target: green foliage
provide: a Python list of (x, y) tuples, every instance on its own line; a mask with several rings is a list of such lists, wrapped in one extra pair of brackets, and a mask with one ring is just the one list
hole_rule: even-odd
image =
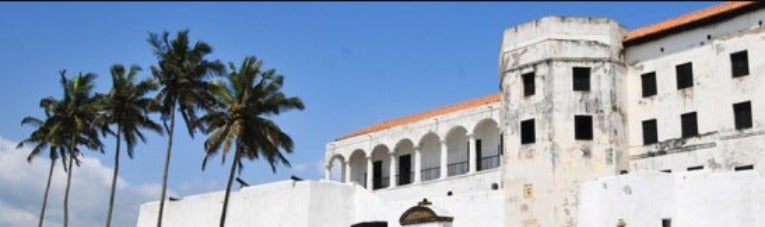
[(204, 144), (207, 153), (202, 166), (204, 168), (209, 157), (220, 152), (223, 162), (232, 145), (236, 145), (237, 154), (234, 160), (240, 171), (242, 166), (241, 158), (255, 159), (262, 158), (269, 164), (274, 172), (277, 164), (290, 165), (282, 152), (291, 153), (294, 145), (292, 139), (274, 122), (268, 118), (277, 115), (285, 111), (296, 109), (303, 110), (304, 106), (301, 100), (296, 97), (287, 97), (281, 90), (285, 79), (273, 69), (261, 71), (262, 62), (253, 57), (246, 57), (238, 70), (231, 62), (230, 67), (231, 71), (225, 82), (219, 80), (214, 82), (214, 88), (211, 92), (215, 98), (215, 106), (197, 122), (208, 129), (204, 132), (210, 135)]

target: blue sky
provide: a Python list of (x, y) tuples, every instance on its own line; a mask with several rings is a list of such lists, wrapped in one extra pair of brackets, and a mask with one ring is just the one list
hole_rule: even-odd
[[(497, 3), (435, 3), (379, 3), (365, 2), (343, 3), (244, 3), (137, 3), (0, 3), (0, 79), (0, 107), (0, 137), (12, 142), (25, 138), (31, 130), (18, 125), (23, 116), (43, 116), (37, 102), (45, 96), (60, 96), (57, 71), (66, 68), (71, 76), (81, 71), (98, 73), (97, 91), (106, 92), (111, 84), (108, 69), (113, 63), (136, 64), (144, 68), (142, 75), (149, 78), (148, 66), (156, 61), (146, 40), (148, 32), (175, 31), (188, 28), (193, 41), (200, 39), (214, 46), (211, 58), (238, 63), (246, 56), (254, 55), (263, 60), (266, 68), (275, 68), (286, 77), (284, 92), (303, 98), (306, 110), (289, 112), (275, 118), (296, 142), (296, 152), (288, 157), (294, 168), (279, 168), (276, 175), (262, 162), (246, 162), (242, 177), (253, 184), (287, 179), (291, 174), (310, 179), (319, 178), (325, 144), (344, 134), (377, 122), (498, 92), (498, 53), (502, 31), (507, 28), (548, 15), (609, 17), (616, 20), (630, 30), (716, 4), (712, 2), (679, 2), (657, 3), (644, 2), (558, 3), (519, 2)], [(177, 131), (169, 185), (174, 194), (185, 195), (223, 189), (228, 169), (216, 157), (205, 172), (201, 171), (203, 134), (191, 139), (182, 129)], [(138, 145), (134, 159), (122, 162), (121, 177), (130, 184), (156, 186), (160, 181), (166, 138), (152, 135), (146, 144)], [(95, 152), (85, 153), (108, 171), (113, 159), (113, 138), (106, 138), (106, 155)], [(25, 207), (0, 193), (0, 211), (4, 201), (8, 207)], [(41, 190), (31, 197), (30, 208), (36, 214)], [(89, 185), (73, 185), (75, 190)]]

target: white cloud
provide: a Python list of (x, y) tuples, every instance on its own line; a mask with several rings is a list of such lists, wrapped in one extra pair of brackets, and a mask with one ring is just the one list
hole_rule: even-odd
[[(0, 192), (0, 226), (9, 227), (19, 227), (36, 226), (41, 206), (50, 163), (47, 154), (41, 155), (30, 163), (26, 162), (27, 149), (15, 149), (16, 142), (0, 137)], [(111, 183), (112, 168), (104, 165), (97, 159), (85, 156), (80, 167), (74, 169), (70, 195), (70, 226), (82, 227), (103, 226), (105, 221)], [(158, 199), (160, 186), (155, 184), (146, 184), (136, 185), (118, 178), (115, 206), (113, 214), (112, 226), (119, 227), (134, 227), (140, 204), (149, 201)], [(66, 175), (61, 166), (61, 162), (57, 160), (50, 192), (46, 213), (45, 226), (58, 226), (63, 220), (63, 197), (66, 180)]]

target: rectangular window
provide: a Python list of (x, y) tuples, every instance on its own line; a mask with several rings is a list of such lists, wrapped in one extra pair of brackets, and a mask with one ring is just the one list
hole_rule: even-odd
[(593, 138), (593, 127), (592, 116), (584, 115), (576, 115), (574, 120), (575, 126), (575, 139), (578, 140), (592, 140)]
[(751, 101), (746, 101), (748, 102), (744, 102), (733, 104), (734, 117), (736, 129), (743, 129), (752, 128), (752, 118)]
[(667, 218), (663, 219), (662, 220), (662, 227), (671, 227), (671, 219)]
[(736, 77), (745, 76), (749, 74), (748, 58), (746, 50), (738, 52), (734, 53), (733, 52), (730, 56), (732, 72), (732, 77)]
[(690, 62), (682, 64), (676, 66), (677, 84), (677, 88), (680, 89), (688, 88), (693, 86), (693, 75), (692, 64), (693, 63)]
[(744, 165), (742, 166), (738, 166), (734, 167), (734, 171), (740, 171), (753, 170), (753, 165)]
[(681, 117), (682, 138), (685, 138), (694, 136), (698, 135), (697, 115), (696, 112), (689, 112), (691, 113), (682, 114)]
[(590, 68), (588, 67), (573, 67), (573, 90), (576, 91), (590, 91)]
[(530, 119), (521, 122), (521, 144), (525, 144), (534, 143), (535, 141), (535, 126), (534, 119)]
[(687, 171), (692, 171), (701, 170), (705, 167), (701, 166), (692, 166), (694, 167), (689, 167), (688, 166)]
[(523, 85), (524, 92), (524, 96), (529, 96), (534, 95), (535, 91), (534, 77), (534, 73), (532, 71), (531, 73), (527, 73), (522, 75)]
[(651, 73), (646, 73), (641, 75), (642, 95), (642, 97), (648, 97), (653, 96), (657, 94), (656, 73), (654, 72), (649, 72)]
[(666, 170), (661, 170), (661, 172), (668, 173), (672, 173), (672, 170), (670, 169), (664, 169)]
[(646, 145), (653, 144), (658, 142), (657, 127), (657, 120), (655, 119), (650, 119), (652, 120), (648, 120), (642, 121), (643, 137), (644, 145)]

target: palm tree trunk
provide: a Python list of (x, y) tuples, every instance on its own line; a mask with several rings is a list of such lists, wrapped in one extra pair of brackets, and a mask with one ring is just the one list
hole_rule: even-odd
[(55, 163), (55, 159), (51, 159), (51, 161), (48, 178), (44, 195), (44, 197), (41, 211), (38, 224), (38, 227), (42, 227), (46, 209), (50, 186)]
[(164, 166), (163, 179), (162, 184), (160, 205), (158, 214), (158, 218), (157, 227), (161, 227), (162, 225), (163, 213), (166, 195), (167, 183), (169, 163), (171, 156), (172, 148), (173, 134), (175, 122), (175, 116), (176, 108), (174, 104), (171, 111), (171, 123), (170, 127), (168, 131), (169, 136), (168, 139), (168, 144), (167, 148), (165, 161)]
[(238, 145), (235, 151), (236, 153), (234, 158), (232, 160), (232, 165), (229, 176), (223, 203), (222, 211), (220, 219), (220, 227), (224, 227), (225, 223), (229, 198), (232, 184), (234, 176), (235, 171), (236, 172), (238, 160), (239, 160), (239, 150)]
[[(71, 178), (73, 170), (73, 166), (74, 158), (75, 153), (73, 151), (69, 156), (68, 170), (67, 175), (67, 181), (65, 190), (64, 201), (64, 220), (63, 227), (67, 227), (68, 226), (69, 212), (68, 205), (70, 188), (71, 184)], [(74, 146), (71, 146), (70, 150), (74, 151)]]
[(121, 126), (118, 126), (117, 131), (117, 138), (114, 165), (113, 174), (111, 187), (111, 191), (108, 209), (106, 223), (105, 227), (110, 227), (111, 222), (112, 218), (112, 214), (114, 205), (115, 196), (116, 182), (119, 170), (120, 146), (121, 148)]

